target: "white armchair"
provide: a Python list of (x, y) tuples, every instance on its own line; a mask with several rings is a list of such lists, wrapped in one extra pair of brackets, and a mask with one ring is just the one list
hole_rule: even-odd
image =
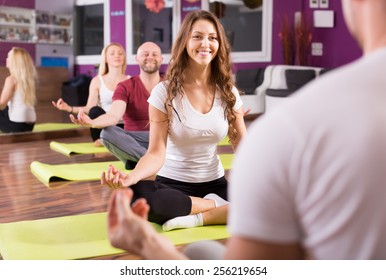
[(245, 110), (249, 110), (249, 115), (258, 115), (264, 113), (264, 108), (265, 102), (264, 97), (260, 96), (256, 96), (256, 89), (263, 83), (264, 79), (264, 68), (257, 68), (253, 69), (244, 69), (236, 71), (236, 77), (235, 79), (236, 85), (244, 94), (240, 95), (243, 102)]
[[(257, 115), (268, 112), (291, 96), (291, 94), (310, 81), (318, 77), (324, 72), (328, 71), (328, 69), (317, 67), (289, 65), (270, 65), (263, 69), (259, 69), (239, 70), (236, 74), (236, 84), (240, 90), (245, 91), (246, 95), (241, 95), (245, 110), (249, 110), (251, 115)], [(251, 89), (255, 83), (256, 87)], [(256, 71), (260, 71), (257, 75)]]
[(310, 81), (319, 76), (323, 68), (306, 66), (284, 65), (271, 65), (266, 68), (264, 76), (264, 82), (256, 90), (256, 95), (260, 96), (264, 96), (265, 102), (265, 112), (269, 112), (280, 103), (286, 100), (286, 98), (291, 96), (291, 94)]

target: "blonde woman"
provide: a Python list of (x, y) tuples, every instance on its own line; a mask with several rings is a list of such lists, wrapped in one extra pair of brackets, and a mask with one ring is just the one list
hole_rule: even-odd
[(36, 102), (35, 84), (37, 77), (37, 73), (32, 59), (28, 52), (24, 48), (13, 47), (8, 53), (6, 61), (6, 67), (10, 70), (10, 75), (5, 80), (3, 89), (0, 96), (0, 130), (7, 133), (32, 131), (36, 120), (36, 112), (34, 107)]
[[(126, 75), (125, 76), (126, 64), (126, 57), (124, 48), (118, 43), (111, 43), (102, 50), (101, 55), (102, 59), (97, 76), (92, 79), (89, 88), (89, 94), (87, 103), (85, 107), (71, 106), (60, 98), (57, 102), (51, 102), (57, 109), (71, 113), (76, 115), (82, 108), (82, 111), (89, 115), (91, 119), (94, 119), (101, 115), (106, 113), (110, 109), (112, 102), (112, 97), (115, 89), (118, 83), (131, 77)], [(90, 128), (91, 136), (96, 146), (101, 146), (102, 144), (100, 138), (101, 129), (95, 128)], [(120, 122), (119, 126), (124, 127)]]

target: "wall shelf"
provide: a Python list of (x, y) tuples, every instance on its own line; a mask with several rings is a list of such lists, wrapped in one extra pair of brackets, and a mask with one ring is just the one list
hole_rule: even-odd
[(10, 22), (4, 22), (0, 21), (0, 25), (4, 26), (19, 27), (28, 27), (28, 29), (31, 25), (30, 23), (26, 23)]
[(0, 6), (1, 10), (0, 15), (0, 41), (45, 44), (68, 45), (72, 44), (73, 29), (72, 28), (72, 14), (59, 14), (36, 10), (4, 6)]

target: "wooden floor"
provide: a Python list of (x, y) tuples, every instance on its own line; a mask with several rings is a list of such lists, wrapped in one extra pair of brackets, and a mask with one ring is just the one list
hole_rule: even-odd
[[(35, 160), (51, 164), (74, 163), (111, 160), (115, 160), (115, 158), (108, 155), (104, 157), (98, 158), (93, 155), (81, 155), (70, 158), (50, 150), (49, 145), (50, 140), (34, 141), (13, 144), (0, 144), (0, 223), (12, 222), (47, 218), (92, 213), (105, 212), (108, 199), (111, 193), (110, 189), (101, 186), (98, 181), (73, 182), (57, 183), (50, 184), (50, 189), (34, 177), (30, 171), (30, 163)], [(90, 141), (89, 135), (81, 137), (66, 138), (64, 142), (81, 142)], [(107, 259), (117, 257), (115, 256), (108, 256)]]
[[(49, 146), (50, 141), (54, 140), (68, 143), (77, 142), (87, 142), (91, 140), (88, 134), (82, 136), (70, 137), (63, 139), (50, 139), (17, 143), (0, 144), (0, 223), (12, 222), (83, 214), (105, 212), (108, 200), (111, 194), (111, 190), (106, 187), (101, 186), (98, 181), (72, 182), (58, 182), (50, 184), (50, 189), (33, 176), (30, 170), (30, 163), (34, 160), (52, 164), (77, 163), (116, 160), (112, 155), (106, 154), (102, 156), (90, 155), (80, 155), (68, 157), (51, 150)], [(126, 254), (99, 257), (95, 259), (136, 259), (137, 257), (126, 253)]]

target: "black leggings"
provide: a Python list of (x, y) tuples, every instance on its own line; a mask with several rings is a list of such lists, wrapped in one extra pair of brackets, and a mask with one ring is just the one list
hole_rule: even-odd
[(5, 133), (20, 132), (30, 132), (33, 130), (35, 123), (15, 122), (14, 122), (9, 119), (8, 110), (8, 105), (5, 109), (1, 110), (0, 111), (0, 131)]
[(201, 183), (188, 183), (166, 178), (158, 175), (155, 181), (147, 180), (141, 181), (131, 187), (134, 192), (133, 202), (134, 201), (139, 198), (145, 198), (150, 206), (149, 221), (162, 224), (168, 220), (180, 216), (190, 215), (192, 206), (192, 202), (189, 196), (202, 197), (210, 193), (215, 193), (227, 201), (227, 181), (225, 177), (222, 177), (213, 181)]
[[(88, 114), (91, 119), (95, 119), (100, 116), (106, 113), (104, 109), (98, 106), (94, 106), (89, 110), (89, 114)], [(90, 132), (92, 140), (95, 141), (101, 138), (100, 137), (100, 136), (102, 129), (96, 128), (90, 128)], [(118, 124), (116, 125), (122, 128), (123, 128), (123, 124)]]

